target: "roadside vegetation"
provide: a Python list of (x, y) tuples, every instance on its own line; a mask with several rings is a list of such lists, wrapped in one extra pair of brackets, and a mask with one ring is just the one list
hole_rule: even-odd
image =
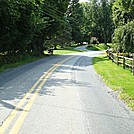
[(27, 55), (23, 55), (23, 57), (21, 57), (22, 59), (12, 63), (8, 64), (6, 64), (0, 61), (0, 72), (2, 72), (8, 69), (10, 69), (24, 64), (32, 62), (38, 60), (42, 58), (44, 58), (48, 56), (52, 56), (53, 55), (53, 56), (57, 55), (66, 54), (79, 52), (83, 52), (83, 50), (79, 50), (75, 49), (75, 48), (80, 45), (74, 44), (70, 47), (62, 48), (60, 48), (60, 47), (53, 51), (53, 54), (51, 54), (47, 52), (49, 51), (44, 51), (44, 55), (40, 56)]
[(112, 2), (101, 0), (98, 3), (96, 0), (92, 0), (86, 3), (79, 3), (79, 0), (31, 0), (25, 1), (27, 0), (7, 0), (5, 1), (0, 1), (0, 58), (1, 62), (7, 64), (12, 64), (24, 59), (23, 58), (23, 55), (40, 56), (44, 55), (45, 50), (53, 49), (57, 50), (57, 44), (61, 46), (61, 48), (65, 48), (67, 46), (71, 46), (72, 42), (82, 44), (84, 41), (89, 43), (91, 36), (97, 36), (100, 42), (110, 42), (112, 33), (114, 29), (113, 29), (112, 25), (113, 25), (111, 16), (112, 12), (111, 6)]
[(105, 43), (100, 43), (98, 44), (92, 44), (87, 46), (87, 49), (90, 50), (98, 51), (101, 50), (105, 50), (109, 47), (111, 47), (111, 43), (107, 43), (107, 45), (103, 44)]
[[(89, 0), (89, 2), (85, 2), (79, 3), (79, 0), (42, 0), (7, 0), (5, 1), (0, 1), (0, 59), (2, 63), (9, 64), (15, 63), (23, 59), (23, 55), (35, 56), (39, 57), (43, 55), (45, 50), (54, 49), (56, 50), (59, 44), (63, 49), (67, 46), (71, 46), (72, 42), (79, 44), (83, 44), (84, 41), (90, 44), (96, 40), (96, 44), (104, 42), (105, 48), (108, 46), (108, 42), (113, 42), (117, 45), (112, 46), (114, 51), (127, 52), (134, 52), (134, 42), (133, 38), (134, 28), (134, 19), (133, 0), (126, 0), (128, 1), (120, 0), (115, 1), (113, 0)], [(96, 46), (94, 46), (90, 49), (99, 50), (103, 48)]]
[(118, 66), (115, 64), (111, 62), (112, 61), (107, 58), (109, 57), (95, 57), (93, 60), (93, 62), (94, 66), (97, 71), (98, 75), (99, 73), (100, 75), (106, 84), (108, 86), (112, 89), (118, 92), (119, 93), (119, 97), (125, 101), (128, 105), (128, 106), (132, 108), (133, 112), (134, 110), (134, 77), (129, 70), (125, 70), (121, 68), (123, 67)]
[(22, 57), (24, 58), (23, 59), (19, 61), (15, 62), (11, 64), (12, 63), (8, 64), (7, 64), (0, 62), (0, 72), (2, 72), (8, 69), (14, 68), (18, 66), (26, 64), (40, 59), (44, 57), (42, 56), (43, 57), (39, 57), (27, 55)]
[(66, 54), (80, 52), (85, 52), (81, 50), (71, 49), (57, 49), (59, 50), (54, 50), (54, 55), (57, 55)]
[[(114, 52), (127, 53), (134, 53), (134, 7), (133, 9), (134, 1), (132, 0), (89, 0), (89, 2), (85, 2), (79, 3), (79, 0), (25, 0), (0, 0), (0, 66), (0, 71), (3, 71), (8, 68), (13, 67), (39, 59), (45, 56), (43, 51), (47, 51), (50, 49), (54, 49), (54, 54), (59, 54), (77, 52), (77, 50), (74, 50), (72, 44), (83, 44), (83, 42), (90, 44), (86, 49), (93, 50), (104, 50), (110, 46)], [(134, 100), (132, 86), (134, 87), (132, 82), (133, 76), (127, 77), (130, 73), (125, 70), (121, 69), (118, 66), (111, 64), (111, 61), (109, 61), (104, 58), (95, 58), (95, 67), (99, 69), (97, 66), (102, 67), (102, 71), (100, 71), (104, 77), (108, 78), (105, 82), (111, 85), (113, 89), (120, 90), (122, 91), (121, 96), (123, 98), (128, 98), (129, 105), (133, 108), (133, 103), (129, 103)], [(108, 71), (108, 68), (111, 69), (112, 73)], [(118, 74), (116, 75), (114, 77), (114, 72)], [(114, 43), (109, 45), (108, 42)], [(103, 63), (107, 64), (105, 67)], [(71, 48), (65, 48), (71, 46)], [(128, 95), (130, 97), (125, 97)], [(60, 45), (60, 48), (57, 47)], [(127, 99), (124, 100), (127, 102)], [(104, 44), (100, 43), (104, 42)], [(115, 72), (113, 70), (115, 68)], [(120, 80), (120, 82), (116, 81)]]
[(76, 48), (81, 45), (75, 44), (69, 47), (61, 48), (60, 48), (56, 50), (54, 50), (54, 55), (57, 55), (66, 54), (80, 52), (85, 52), (82, 50), (77, 50)]

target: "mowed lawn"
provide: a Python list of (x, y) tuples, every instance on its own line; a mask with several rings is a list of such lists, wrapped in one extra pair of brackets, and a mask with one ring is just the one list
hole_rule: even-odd
[(69, 47), (71, 48), (67, 48), (54, 50), (54, 55), (68, 54), (72, 53), (81, 52), (85, 52), (82, 50), (77, 50), (72, 47), (73, 48)]
[(119, 93), (119, 97), (125, 101), (127, 103), (129, 107), (131, 107), (134, 112), (134, 77), (131, 72), (130, 70), (126, 70), (124, 69), (120, 66), (118, 66), (106, 57), (95, 57), (93, 60), (94, 67), (96, 70), (100, 75), (106, 84), (108, 86), (114, 90), (118, 91)]

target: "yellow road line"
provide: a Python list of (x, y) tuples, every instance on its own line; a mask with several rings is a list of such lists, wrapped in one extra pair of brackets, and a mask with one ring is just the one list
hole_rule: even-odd
[(24, 108), (24, 110), (19, 117), (16, 122), (9, 134), (17, 134), (19, 131), (25, 119), (33, 104), (39, 92), (42, 88), (44, 84), (52, 73), (51, 71), (50, 75), (49, 73), (44, 80), (40, 85), (36, 91), (33, 95), (31, 99), (29, 100), (27, 104)]
[[(3, 123), (1, 127), (0, 125), (0, 134), (3, 134), (10, 124), (15, 117), (18, 112), (24, 104), (27, 99), (30, 95), (30, 93), (32, 93), (36, 86), (40, 83), (42, 79), (46, 76), (46, 77), (54, 71), (59, 65), (68, 60), (71, 58), (72, 58), (72, 56), (70, 57), (65, 59), (59, 62), (52, 67), (43, 75), (42, 75), (32, 87), (20, 101), (17, 105), (13, 111), (12, 109), (12, 111), (8, 117)], [(38, 88), (35, 92), (36, 95), (38, 93), (36, 93), (38, 90)]]
[[(3, 134), (6, 128), (7, 128), (14, 118), (25, 102), (30, 95), (31, 92), (32, 94), (32, 92), (39, 83), (46, 75), (46, 73), (43, 75), (42, 75), (32, 87), (21, 100), (17, 105), (13, 111), (12, 109), (12, 111), (8, 117), (3, 123), (1, 127), (0, 125), (0, 134)], [(49, 72), (56, 66), (54, 66), (47, 71)]]
[[(38, 80), (26, 94), (17, 105), (13, 111), (12, 109), (12, 111), (6, 120), (5, 120), (0, 128), (0, 134), (4, 133), (5, 130), (9, 125), (16, 115), (21, 108), (24, 103), (29, 96), (31, 92), (32, 94), (32, 92), (39, 83), (46, 75), (48, 73), (45, 73), (45, 74), (41, 76)], [(55, 65), (46, 72), (49, 72), (57, 65)]]
[(38, 94), (47, 80), (50, 76), (56, 69), (57, 68), (63, 63), (73, 57), (68, 57), (70, 58), (65, 59), (59, 64), (57, 64), (55, 68), (49, 73), (47, 75), (45, 78), (41, 83), (38, 88), (35, 92), (32, 97), (28, 102), (26, 106), (25, 105), (24, 110), (19, 117), (11, 130), (9, 134), (17, 134), (19, 131), (25, 119), (33, 104)]

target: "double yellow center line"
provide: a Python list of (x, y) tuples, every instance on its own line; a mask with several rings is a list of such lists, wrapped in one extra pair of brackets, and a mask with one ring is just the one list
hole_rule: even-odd
[[(38, 94), (47, 80), (56, 69), (57, 68), (63, 63), (75, 56), (70, 56), (72, 57), (69, 57), (61, 61), (56, 64), (40, 77), (37, 81), (26, 94), (20, 101), (15, 108), (10, 114), (0, 127), (0, 134), (3, 134), (9, 126), (13, 120), (16, 116), (20, 109), (22, 109), (22, 107), (25, 103), (29, 97), (30, 97), (30, 98), (27, 103), (23, 109), (23, 110), (17, 119), (10, 132), (10, 134), (17, 134), (19, 131), (25, 119), (33, 104)], [(31, 93), (35, 90), (35, 92), (32, 95)], [(35, 89), (37, 87), (36, 91)]]

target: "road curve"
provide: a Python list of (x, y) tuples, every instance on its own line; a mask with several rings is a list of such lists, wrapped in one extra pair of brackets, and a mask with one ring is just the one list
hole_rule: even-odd
[(87, 52), (53, 57), (49, 57), (5, 72), (0, 74), (0, 134), (4, 133), (6, 134), (10, 133), (29, 134), (92, 134), (134, 134), (134, 114), (122, 101), (117, 98), (116, 94), (103, 83), (100, 78), (96, 73), (92, 65), (92, 57), (102, 54), (99, 52), (89, 51)]

